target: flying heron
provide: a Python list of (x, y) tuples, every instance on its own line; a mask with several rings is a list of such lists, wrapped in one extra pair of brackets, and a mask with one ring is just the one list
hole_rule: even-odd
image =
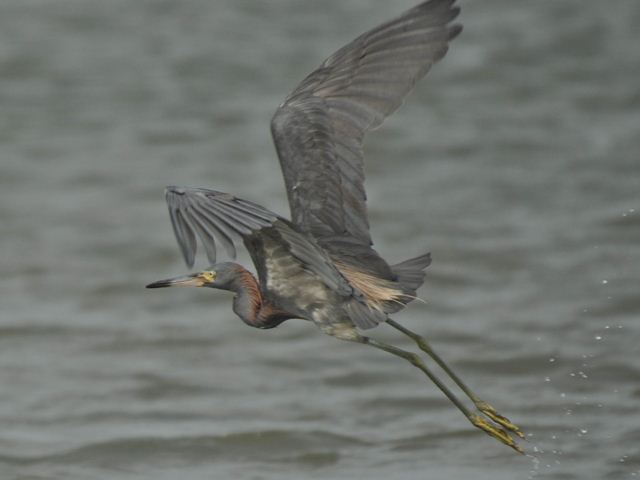
[[(247, 325), (263, 329), (274, 328), (286, 320), (295, 318), (313, 321), (322, 332), (339, 339), (371, 346), (404, 359), (422, 371), (456, 405), (472, 424), (507, 445), (523, 453), (511, 435), (524, 436), (519, 428), (471, 391), (434, 351), (425, 338), (395, 322), (388, 316), (401, 310), (416, 297), (416, 291), (424, 281), (424, 270), (432, 261), (429, 253), (390, 266), (373, 248), (367, 216), (362, 147), (365, 133), (377, 127), (398, 108), (416, 83), (447, 52), (449, 42), (462, 31), (461, 25), (450, 23), (460, 14), (454, 0), (429, 0), (361, 35), (337, 51), (305, 78), (277, 109), (271, 121), (271, 130), (284, 178), (291, 212), (290, 221), (257, 204), (222, 192), (201, 188), (166, 187), (166, 198), (174, 232), (187, 265), (193, 267), (198, 241), (203, 246), (211, 266), (202, 272), (151, 283), (148, 288), (183, 286), (210, 287), (234, 292), (233, 310)], [(421, 350), (433, 359), (474, 404), (476, 411), (469, 410), (426, 365), (418, 354), (365, 336), (363, 331), (385, 323), (411, 338)], [(243, 266), (233, 262), (216, 263), (216, 244), (221, 244), (231, 258), (235, 258), (236, 246), (242, 241), (256, 268), (257, 278)]]

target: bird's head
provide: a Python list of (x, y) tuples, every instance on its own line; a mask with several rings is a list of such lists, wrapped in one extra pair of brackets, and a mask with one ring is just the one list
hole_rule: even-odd
[(238, 277), (244, 268), (237, 264), (230, 262), (227, 262), (214, 265), (205, 270), (195, 273), (158, 281), (148, 284), (145, 288), (158, 288), (178, 286), (185, 286), (206, 287), (229, 290), (232, 284)]

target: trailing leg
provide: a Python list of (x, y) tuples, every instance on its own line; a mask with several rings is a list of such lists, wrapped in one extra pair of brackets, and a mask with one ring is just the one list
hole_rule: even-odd
[(410, 330), (391, 319), (389, 319), (385, 322), (409, 337), (416, 343), (419, 348), (430, 356), (447, 374), (473, 402), (478, 410), (495, 422), (522, 438), (525, 438), (519, 427), (514, 424), (507, 418), (501, 415), (489, 404), (485, 401), (481, 399), (460, 379), (431, 347), (424, 337)]
[(404, 359), (422, 371), (447, 397), (468, 419), (474, 426), (482, 430), (486, 433), (519, 452), (523, 454), (523, 451), (506, 431), (491, 423), (480, 416), (469, 411), (460, 401), (423, 362), (419, 355), (379, 341), (363, 336), (359, 335), (356, 337), (348, 338), (348, 340), (372, 346)]

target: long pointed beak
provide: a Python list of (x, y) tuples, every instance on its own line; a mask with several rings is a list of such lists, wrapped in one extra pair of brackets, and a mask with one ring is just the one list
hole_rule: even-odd
[(146, 288), (159, 288), (177, 286), (189, 286), (202, 287), (205, 283), (204, 279), (202, 278), (200, 273), (199, 273), (176, 277), (170, 279), (160, 280), (146, 285)]

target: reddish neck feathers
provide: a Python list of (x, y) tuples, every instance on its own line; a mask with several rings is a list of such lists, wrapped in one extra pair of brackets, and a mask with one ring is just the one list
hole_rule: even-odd
[(238, 276), (237, 278), (240, 285), (240, 291), (238, 293), (242, 293), (247, 296), (245, 301), (248, 303), (250, 318), (256, 318), (263, 304), (263, 298), (257, 281), (252, 273), (242, 267), (238, 267)]
[(273, 328), (292, 316), (274, 306), (263, 297), (260, 287), (255, 277), (243, 267), (238, 266), (235, 284), (233, 289), (236, 294), (233, 307), (236, 314), (247, 324), (254, 327), (264, 329)]

